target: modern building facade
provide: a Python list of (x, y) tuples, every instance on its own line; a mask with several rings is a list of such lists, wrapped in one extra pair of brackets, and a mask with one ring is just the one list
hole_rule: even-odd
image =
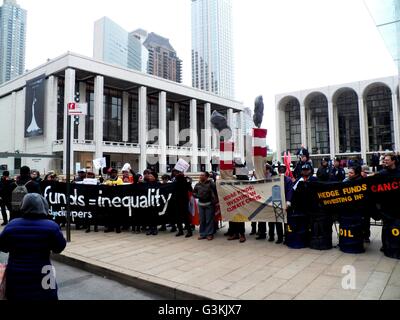
[(141, 47), (141, 71), (147, 74), (149, 57), (149, 52), (145, 46), (144, 47), (144, 43), (146, 40), (148, 35), (147, 31), (146, 31), (142, 29), (138, 29), (130, 33), (131, 35), (132, 36), (139, 40), (142, 46)]
[(142, 44), (139, 40), (109, 18), (104, 17), (95, 22), (94, 31), (93, 57), (96, 59), (113, 64), (139, 71), (142, 71)]
[(154, 33), (151, 33), (147, 35), (145, 42), (144, 40), (143, 46), (147, 49), (149, 53), (148, 58), (147, 73), (153, 75), (166, 79), (180, 83), (182, 82), (182, 61), (177, 57), (177, 53), (171, 45), (168, 39)]
[(227, 98), (234, 98), (235, 94), (233, 46), (232, 15), (232, 0), (192, 0), (192, 86), (199, 89), (212, 92)]
[[(79, 125), (73, 124), (71, 136), (72, 141), (71, 168), (93, 168), (92, 160), (105, 157), (109, 165), (120, 169), (126, 163), (130, 163), (133, 169), (141, 171), (150, 166), (162, 173), (168, 172), (181, 157), (190, 163), (192, 172), (211, 169), (211, 160), (219, 156), (219, 143), (218, 134), (212, 129), (210, 120), (212, 112), (216, 110), (227, 116), (228, 123), (235, 130), (238, 117), (243, 117), (243, 105), (238, 102), (167, 80), (71, 53), (67, 53), (5, 84), (0, 87), (0, 111), (3, 116), (0, 119), (0, 164), (5, 165), (12, 170), (23, 164), (42, 171), (55, 170), (65, 173), (66, 164), (67, 118), (66, 111), (68, 102), (74, 101), (75, 94), (79, 92), (81, 102), (88, 102), (88, 114), (80, 117)], [(44, 87), (42, 112), (43, 124), (41, 134), (29, 137), (23, 134), (29, 123), (41, 123), (30, 114), (31, 102), (28, 95), (39, 81), (31, 81), (39, 78), (44, 79), (42, 83)], [(243, 134), (238, 134), (236, 138), (236, 156), (243, 158)], [(35, 108), (41, 108), (37, 102)], [(24, 114), (28, 120), (24, 122)]]
[(377, 79), (282, 94), (276, 96), (277, 154), (281, 155), (288, 150), (293, 154), (303, 145), (307, 147), (315, 161), (325, 156), (346, 158), (357, 157), (367, 162), (374, 152), (400, 151), (399, 102), (399, 77), (389, 77), (387, 78)]
[(400, 0), (365, 0), (366, 5), (374, 20), (376, 25), (384, 40), (386, 45), (399, 69), (400, 67)]
[(244, 134), (250, 136), (254, 133), (252, 131), (254, 127), (255, 127), (253, 119), (253, 114), (250, 108), (246, 107), (243, 111), (244, 117), (244, 122), (243, 126)]
[(4, 0), (3, 6), (0, 9), (0, 84), (8, 81), (22, 74), (25, 69), (25, 56), (26, 34), (26, 28), (27, 12), (18, 5), (15, 0)]

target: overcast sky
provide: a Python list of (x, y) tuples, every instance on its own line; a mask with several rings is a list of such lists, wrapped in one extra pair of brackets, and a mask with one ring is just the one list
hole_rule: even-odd
[[(272, 148), (276, 146), (274, 103), (275, 105), (275, 94), (397, 74), (396, 68), (362, 0), (233, 0), (234, 10), (234, 34), (236, 86), (236, 99), (253, 109), (256, 96), (263, 95), (266, 109), (263, 126), (269, 130), (268, 141)], [(68, 51), (74, 52), (92, 57), (93, 31), (94, 21), (106, 15), (130, 32), (139, 27), (154, 32), (168, 38), (183, 62), (184, 84), (191, 85), (191, 11), (190, 0), (67, 0), (16, 0), (22, 7), (28, 10), (28, 20), (26, 69), (31, 69), (44, 63), (47, 58), (54, 58)]]

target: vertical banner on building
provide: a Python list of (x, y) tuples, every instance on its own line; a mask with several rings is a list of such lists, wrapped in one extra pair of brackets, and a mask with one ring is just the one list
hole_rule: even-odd
[(45, 93), (45, 75), (42, 75), (32, 80), (26, 82), (26, 94), (25, 117), (25, 132), (24, 136), (27, 138), (29, 137), (42, 136), (44, 133), (44, 115)]

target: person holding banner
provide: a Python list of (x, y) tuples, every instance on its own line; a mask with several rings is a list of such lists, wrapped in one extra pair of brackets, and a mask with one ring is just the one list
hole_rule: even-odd
[[(398, 237), (395, 237), (394, 234), (398, 234), (394, 230), (400, 230), (400, 216), (398, 212), (398, 200), (389, 194), (386, 196), (381, 195), (381, 200), (379, 203), (383, 223), (382, 234), (382, 246), (381, 251), (388, 257), (400, 259), (400, 253)], [(398, 167), (397, 158), (396, 154), (392, 153), (384, 155), (383, 162), (383, 169), (375, 176), (381, 177), (396, 178), (400, 178), (400, 171)]]
[[(121, 224), (120, 219), (115, 219), (115, 216), (110, 212), (108, 216), (108, 220), (107, 227), (104, 232), (107, 233), (113, 232), (115, 228), (116, 233), (121, 233)], [(109, 178), (104, 184), (108, 186), (116, 186), (121, 185), (123, 184), (122, 179), (118, 177), (118, 170), (114, 169), (115, 168), (111, 168), (108, 170)], [(116, 220), (115, 223), (111, 221)]]
[(383, 165), (383, 169), (376, 175), (383, 177), (399, 177), (400, 175), (400, 171), (398, 167), (397, 158), (397, 157), (394, 153), (390, 153), (384, 156)]
[(177, 197), (175, 202), (176, 206), (176, 223), (178, 230), (176, 237), (180, 237), (184, 235), (184, 229), (183, 224), (185, 225), (185, 229), (187, 232), (185, 237), (189, 238), (193, 236), (191, 224), (191, 215), (189, 209), (189, 192), (192, 192), (192, 186), (183, 173), (180, 173), (175, 176), (176, 190), (176, 195)]
[[(147, 209), (148, 211), (147, 220), (148, 230), (146, 234), (147, 235), (154, 235), (154, 236), (158, 235), (158, 228), (157, 230), (158, 222), (158, 209), (154, 207), (152, 207)], [(149, 171), (147, 175), (146, 182), (145, 182), (148, 186), (156, 188), (160, 187), (159, 186), (158, 175), (156, 172), (150, 171)]]
[(316, 182), (317, 178), (313, 176), (313, 169), (310, 163), (306, 162), (301, 168), (301, 175), (294, 184), (293, 189), (294, 190), (292, 200), (293, 209), (288, 214), (287, 219), (288, 223), (286, 233), (286, 245), (291, 248), (298, 249), (306, 248), (309, 243), (309, 221), (308, 214), (312, 205), (309, 191), (306, 182)]

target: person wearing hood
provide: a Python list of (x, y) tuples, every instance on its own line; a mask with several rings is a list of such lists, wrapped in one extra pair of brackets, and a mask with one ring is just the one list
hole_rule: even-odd
[(58, 300), (57, 285), (55, 279), (54, 267), (52, 267), (50, 260), (50, 252), (58, 254), (62, 252), (66, 246), (66, 241), (58, 225), (47, 218), (49, 207), (46, 199), (38, 194), (27, 194), (24, 198), (21, 206), (22, 218), (15, 219), (8, 224), (0, 235), (0, 251), (4, 252), (9, 254), (8, 262), (6, 270), (6, 299), (14, 301), (45, 300)]

